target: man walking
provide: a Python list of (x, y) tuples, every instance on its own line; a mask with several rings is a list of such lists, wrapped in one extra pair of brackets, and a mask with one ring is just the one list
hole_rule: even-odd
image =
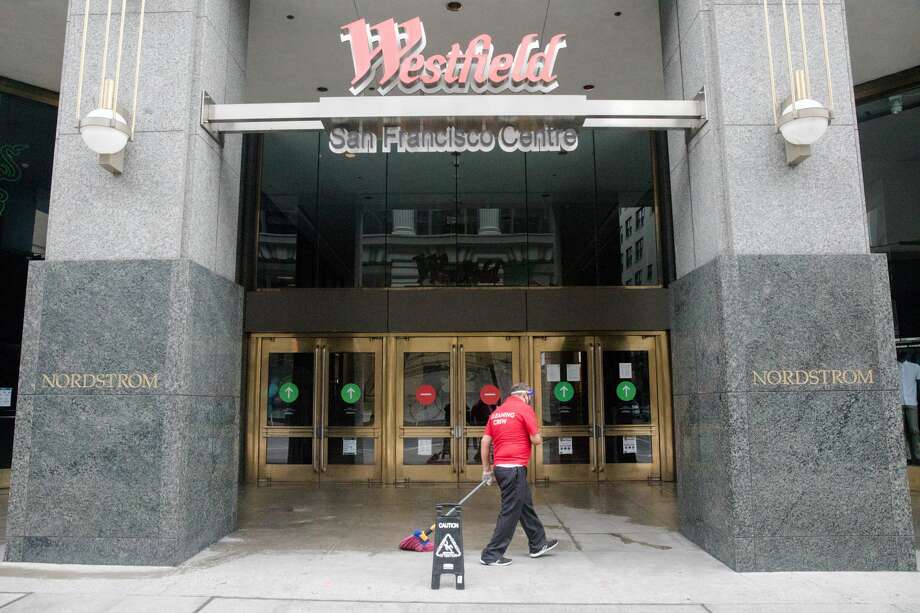
[[(515, 384), (511, 391), (510, 397), (490, 415), (481, 443), (481, 451), (483, 470), (483, 480), (491, 485), (493, 478), (497, 481), (501, 492), (501, 509), (492, 538), (481, 554), (480, 563), (489, 566), (506, 566), (512, 563), (504, 554), (512, 539), (517, 524), (520, 520), (528, 539), (531, 558), (541, 557), (558, 545), (558, 539), (547, 540), (544, 528), (534, 509), (530, 490), (527, 480), (527, 467), (531, 454), (531, 445), (541, 445), (542, 441), (533, 408), (533, 390), (527, 384)], [(490, 448), (494, 443), (494, 470), (490, 462)]]

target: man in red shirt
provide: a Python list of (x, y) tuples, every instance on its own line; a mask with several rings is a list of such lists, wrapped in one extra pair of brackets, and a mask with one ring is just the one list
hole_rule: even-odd
[[(504, 554), (512, 539), (516, 525), (520, 522), (528, 538), (530, 557), (539, 558), (557, 546), (558, 540), (547, 540), (544, 528), (535, 511), (527, 478), (527, 467), (531, 454), (531, 445), (541, 445), (542, 441), (533, 408), (533, 390), (526, 384), (517, 384), (512, 388), (510, 397), (490, 415), (481, 443), (481, 452), (483, 467), (483, 480), (490, 484), (494, 478), (498, 483), (501, 491), (501, 509), (492, 538), (481, 554), (480, 564), (491, 566), (506, 566), (512, 563)], [(494, 470), (490, 462), (490, 448), (494, 444)]]

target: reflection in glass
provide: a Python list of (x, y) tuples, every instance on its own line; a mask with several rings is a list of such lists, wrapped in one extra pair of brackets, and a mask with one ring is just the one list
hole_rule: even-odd
[(450, 438), (404, 438), (403, 443), (403, 465), (449, 465), (451, 460)]
[[(266, 413), (266, 426), (311, 426), (313, 422), (314, 353), (271, 353), (269, 357), (269, 364)], [(289, 402), (282, 398), (281, 391), (283, 387), (291, 395), (290, 388), (287, 384), (296, 386), (296, 398)]]
[(605, 437), (605, 464), (653, 464), (652, 436), (611, 436)]
[[(404, 356), (404, 393), (403, 426), (450, 426), (451, 385), (450, 380), (450, 354), (446, 352), (406, 352)], [(433, 392), (434, 398), (428, 396)]]
[[(541, 366), (540, 379), (542, 387), (542, 424), (552, 426), (589, 425), (589, 410), (587, 356), (585, 351), (550, 352), (541, 352)], [(573, 391), (571, 399), (566, 398), (569, 389)], [(561, 386), (561, 382), (568, 382), (571, 387)]]
[[(466, 425), (471, 426), (484, 426), (495, 407), (508, 395), (513, 384), (512, 377), (512, 357), (510, 352), (466, 352), (465, 357), (466, 379)], [(488, 405), (482, 398), (482, 389), (488, 385), (497, 387), (501, 393), (499, 399)]]
[[(604, 385), (603, 396), (605, 419), (605, 425), (614, 425), (651, 424), (652, 416), (649, 362), (647, 351), (608, 351), (604, 350), (602, 358), (603, 378)], [(623, 380), (635, 384), (636, 394), (632, 400), (621, 400), (617, 394), (617, 387)], [(620, 377), (621, 373), (628, 376)]]
[[(457, 154), (383, 153), (346, 157), (330, 153), (325, 133), (271, 133), (264, 136), (259, 219), (258, 287), (582, 286), (659, 283), (656, 209), (651, 169), (649, 133), (617, 130), (581, 130), (579, 148), (573, 152), (506, 153), (500, 150)], [(637, 256), (624, 266), (626, 250)]]
[(374, 450), (375, 438), (331, 437), (327, 439), (328, 461), (329, 465), (375, 465), (375, 455)]
[(576, 436), (574, 437), (551, 437), (545, 438), (542, 446), (543, 450), (543, 465), (578, 464), (590, 464), (590, 450), (589, 445), (590, 437), (584, 436)]
[(269, 437), (265, 439), (266, 441), (266, 464), (307, 465), (312, 464), (312, 439), (303, 437)]
[(328, 426), (372, 426), (374, 422), (376, 397), (374, 353), (331, 352), (329, 356), (329, 393)]
[(474, 466), (477, 465), (481, 465), (482, 458), (481, 457), (481, 437), (471, 437), (465, 439), (466, 443), (466, 464)]

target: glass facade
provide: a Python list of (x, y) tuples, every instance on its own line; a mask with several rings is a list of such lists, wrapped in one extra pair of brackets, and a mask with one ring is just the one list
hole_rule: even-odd
[(27, 98), (0, 92), (0, 268), (3, 272), (5, 290), (0, 297), (0, 412), (0, 469), (10, 469), (17, 394), (22, 329), (24, 317), (27, 273), (30, 260), (44, 257), (57, 115), (56, 107)]
[(920, 425), (918, 421), (917, 397), (920, 380), (920, 82), (912, 86), (874, 96), (857, 105), (857, 110), (870, 241), (873, 252), (886, 254), (888, 261), (901, 384), (901, 401), (904, 419), (904, 452), (909, 463), (920, 466)]
[(648, 133), (610, 130), (582, 130), (578, 149), (574, 152), (508, 153), (501, 151), (469, 153), (405, 153), (338, 155), (329, 151), (325, 133), (271, 133), (264, 136), (262, 153), (257, 276), (258, 288), (504, 286), (509, 287), (659, 285), (658, 228), (651, 165), (651, 140)]

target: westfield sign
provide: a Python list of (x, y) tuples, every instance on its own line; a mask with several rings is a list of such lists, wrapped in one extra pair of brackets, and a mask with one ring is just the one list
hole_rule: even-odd
[(559, 51), (566, 47), (565, 34), (555, 34), (540, 51), (539, 34), (525, 34), (514, 53), (495, 54), (492, 37), (482, 33), (463, 45), (454, 42), (445, 53), (422, 55), (427, 43), (424, 25), (417, 17), (402, 23), (389, 19), (372, 26), (363, 18), (342, 26), (341, 40), (350, 44), (355, 74), (349, 91), (357, 96), (373, 84), (381, 95), (385, 95), (395, 87), (404, 93), (425, 92), (468, 93), (498, 93), (502, 91), (544, 93), (554, 90), (559, 84), (554, 69)]

